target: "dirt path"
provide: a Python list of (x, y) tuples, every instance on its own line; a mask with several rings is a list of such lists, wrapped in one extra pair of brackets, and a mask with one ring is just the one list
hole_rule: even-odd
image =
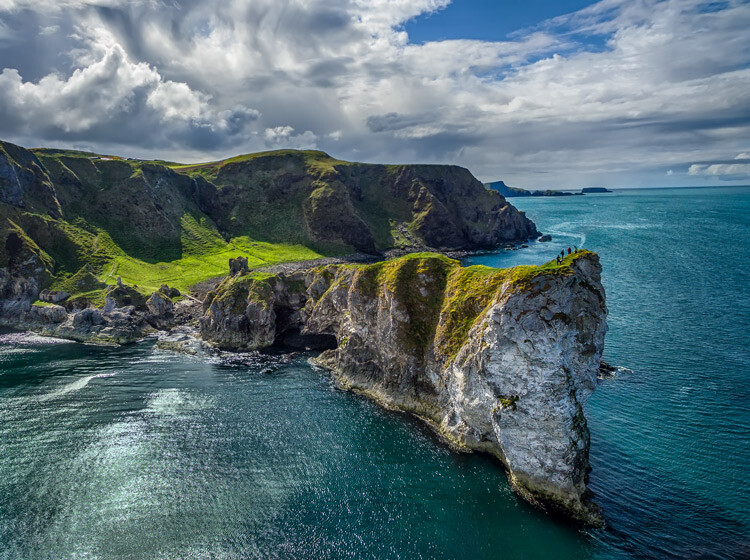
[(114, 273), (116, 269), (117, 265), (117, 263), (113, 263), (112, 269), (111, 270), (107, 277), (106, 277), (104, 281), (108, 280)]

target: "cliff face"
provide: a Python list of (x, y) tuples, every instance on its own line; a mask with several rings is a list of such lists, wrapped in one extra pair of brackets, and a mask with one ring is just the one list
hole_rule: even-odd
[(196, 177), (196, 195), (202, 210), (214, 220), (221, 230), (233, 235), (266, 236), (272, 241), (344, 245), (370, 253), (397, 247), (406, 248), (464, 249), (496, 246), (503, 242), (525, 240), (538, 234), (534, 224), (496, 193), (489, 191), (465, 169), (453, 166), (435, 165), (411, 165), (391, 166), (353, 163), (336, 160), (321, 152), (281, 151), (242, 157), (217, 163), (185, 168), (184, 172)]
[(567, 257), (563, 264), (500, 270), (477, 267), (461, 268), (457, 262), (438, 255), (422, 254), (371, 265), (335, 265), (290, 275), (229, 277), (207, 300), (200, 330), (204, 338), (226, 348), (261, 348), (297, 330), (314, 346), (329, 347), (317, 361), (332, 370), (341, 386), (363, 392), (385, 405), (414, 413), (434, 425), (445, 438), (460, 447), (493, 453), (506, 467), (514, 487), (528, 500), (563, 512), (586, 523), (598, 523), (600, 519), (586, 488), (589, 436), (582, 405), (594, 389), (606, 330), (606, 309), (597, 256), (586, 251)]

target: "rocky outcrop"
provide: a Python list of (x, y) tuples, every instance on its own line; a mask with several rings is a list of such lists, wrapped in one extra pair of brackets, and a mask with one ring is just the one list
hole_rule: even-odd
[(40, 301), (52, 303), (58, 303), (70, 297), (70, 294), (64, 291), (60, 291), (48, 290), (44, 289), (39, 293), (38, 298)]
[(223, 348), (248, 349), (267, 347), (293, 332), (331, 347), (316, 362), (332, 370), (341, 386), (365, 393), (385, 405), (411, 412), (431, 423), (447, 440), (460, 447), (491, 453), (503, 463), (516, 490), (529, 501), (565, 513), (586, 523), (599, 524), (600, 517), (587, 489), (589, 435), (582, 407), (596, 384), (606, 328), (606, 308), (597, 255), (583, 251), (564, 258), (563, 263), (501, 270), (478, 267), (463, 268), (455, 261), (439, 255), (421, 254), (369, 265), (333, 265), (287, 275), (249, 274), (228, 279), (207, 297), (200, 325), (203, 338)]
[(153, 327), (146, 321), (143, 313), (130, 306), (105, 310), (91, 307), (69, 312), (63, 306), (53, 305), (42, 306), (29, 305), (22, 309), (17, 309), (15, 313), (0, 315), (0, 325), (32, 331), (47, 336), (82, 342), (100, 344), (126, 344), (135, 342), (153, 331)]
[(160, 290), (161, 291), (154, 292), (146, 302), (146, 306), (151, 314), (157, 317), (165, 317), (173, 313), (174, 306), (172, 301), (168, 295), (164, 291)]

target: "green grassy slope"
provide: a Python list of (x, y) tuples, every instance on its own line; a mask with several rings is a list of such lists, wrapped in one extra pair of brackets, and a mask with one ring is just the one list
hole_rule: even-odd
[[(0, 202), (0, 241), (13, 232), (19, 236), (28, 250), (41, 256), (50, 273), (44, 287), (71, 292), (73, 300), (84, 298), (95, 304), (103, 303), (105, 285), (115, 284), (118, 277), (147, 296), (165, 283), (184, 292), (197, 283), (227, 273), (229, 257), (245, 256), (252, 268), (286, 262), (318, 258), (323, 255), (310, 248), (294, 243), (271, 243), (240, 236), (225, 239), (211, 220), (180, 190), (192, 183), (189, 179), (150, 162), (135, 161), (74, 151), (35, 150), (38, 164), (53, 183), (64, 212), (64, 219), (52, 216), (39, 205), (27, 209)], [(8, 251), (1, 251), (0, 266), (7, 266), (9, 258)], [(0, 145), (0, 153), (5, 153), (4, 146)]]
[(229, 257), (247, 256), (251, 267), (362, 251), (373, 253), (396, 247), (479, 247), (500, 241), (491, 236), (506, 227), (512, 239), (525, 238), (517, 226), (525, 220), (497, 194), (490, 193), (465, 169), (449, 166), (393, 166), (352, 163), (337, 160), (320, 151), (283, 150), (244, 155), (220, 161), (193, 165), (131, 159), (71, 150), (39, 149), (29, 150), (0, 141), (0, 245), (13, 233), (25, 248), (12, 259), (8, 249), (0, 252), (0, 267), (34, 256), (44, 270), (37, 275), (44, 288), (61, 289), (100, 304), (106, 285), (115, 283), (118, 276), (146, 296), (164, 282), (183, 291), (194, 284), (225, 273)]

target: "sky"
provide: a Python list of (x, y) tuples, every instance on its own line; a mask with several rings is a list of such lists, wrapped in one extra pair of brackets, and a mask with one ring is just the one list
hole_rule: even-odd
[(283, 0), (0, 0), (0, 138), (28, 147), (65, 147), (126, 156), (186, 162), (210, 161), (245, 153), (281, 148), (321, 149), (342, 160), (390, 163), (448, 163), (468, 167), (479, 179), (528, 188), (622, 187), (749, 184), (750, 175), (750, 0)]

